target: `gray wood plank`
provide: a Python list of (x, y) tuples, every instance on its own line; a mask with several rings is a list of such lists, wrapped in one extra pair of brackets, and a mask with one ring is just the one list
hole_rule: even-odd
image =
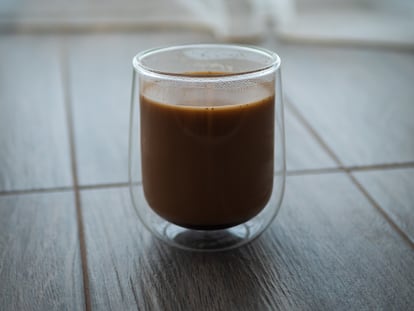
[(409, 236), (412, 241), (414, 241), (414, 168), (408, 168), (404, 169), (394, 169), (377, 171), (361, 172), (355, 172), (354, 175), (357, 179), (374, 199), (391, 217), (398, 226)]
[(62, 193), (32, 194), (17, 196), (0, 196), (0, 310), (83, 310), (84, 302), (82, 276), (75, 210), (72, 191)]
[(393, 230), (357, 189), (346, 175), (339, 174), (288, 177), (286, 198), (277, 220), (260, 239), (241, 249), (223, 253), (207, 254), (191, 253), (172, 249), (149, 235), (138, 221), (131, 206), (127, 189), (86, 190), (81, 193), (88, 253), (90, 287), (93, 309), (100, 310), (136, 309), (141, 310), (354, 310), (408, 310), (414, 308), (412, 293), (414, 289), (414, 251)]
[(277, 45), (283, 61), (284, 84), (286, 93), (294, 104), (345, 165), (369, 165), (381, 163), (410, 162), (414, 160), (414, 141), (412, 137), (414, 130), (414, 107), (413, 103), (414, 91), (412, 84), (414, 77), (414, 53), (407, 53), (369, 49), (335, 48), (327, 48), (298, 45)]
[(46, 36), (14, 36), (0, 35), (0, 54), (2, 58), (0, 65), (0, 185), (0, 191), (69, 186), (71, 182), (68, 138), (64, 110), (58, 51), (58, 42), (57, 38)]
[(286, 148), (286, 163), (288, 171), (297, 170), (328, 168), (336, 167), (337, 166), (333, 159), (326, 153), (300, 121), (291, 111), (288, 105), (286, 105), (285, 114)]

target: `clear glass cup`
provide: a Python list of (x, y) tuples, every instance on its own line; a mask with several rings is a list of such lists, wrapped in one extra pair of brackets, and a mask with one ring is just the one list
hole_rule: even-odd
[(219, 44), (200, 44), (159, 48), (141, 52), (133, 58), (133, 78), (131, 100), (129, 146), (129, 179), (132, 202), (139, 218), (145, 227), (157, 237), (171, 245), (188, 250), (209, 251), (226, 250), (240, 246), (259, 236), (270, 224), (276, 216), (282, 202), (285, 184), (285, 151), (284, 124), (280, 64), (280, 58), (273, 52), (261, 48)]

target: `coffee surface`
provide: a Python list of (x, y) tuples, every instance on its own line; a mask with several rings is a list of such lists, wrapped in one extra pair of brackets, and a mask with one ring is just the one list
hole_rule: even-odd
[(142, 173), (144, 194), (149, 206), (162, 217), (171, 222), (184, 227), (209, 230), (230, 227), (244, 222), (255, 216), (265, 207), (271, 195), (273, 183), (274, 127), (274, 95), (270, 89), (260, 85), (243, 90), (228, 91), (187, 89), (175, 92), (149, 85), (142, 88), (140, 97), (141, 127)]

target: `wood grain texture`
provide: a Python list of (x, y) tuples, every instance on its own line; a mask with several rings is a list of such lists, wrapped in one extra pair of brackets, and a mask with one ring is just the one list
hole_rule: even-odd
[(0, 196), (0, 309), (5, 311), (20, 310), (83, 310), (84, 304), (81, 265), (80, 260), (75, 211), (72, 191), (63, 193), (33, 194), (14, 196)]
[(356, 178), (374, 199), (391, 217), (398, 226), (414, 241), (414, 168), (409, 168), (405, 169), (394, 169), (378, 171), (364, 172), (357, 172), (353, 173)]
[(58, 51), (58, 42), (56, 38), (45, 36), (12, 36), (0, 35), (0, 54), (2, 59), (0, 66), (0, 191), (69, 186), (71, 182), (69, 153), (64, 110)]
[(113, 34), (82, 36), (76, 36), (68, 40), (71, 92), (74, 115), (75, 138), (77, 149), (77, 161), (79, 168), (79, 184), (114, 183), (127, 181), (127, 159), (130, 99), (132, 79), (132, 58), (140, 51), (156, 46), (190, 42), (207, 41), (211, 40), (209, 36), (185, 32), (181, 33), (169, 32), (163, 33), (150, 32), (138, 34)]
[(285, 92), (297, 108), (345, 165), (369, 165), (381, 163), (409, 162), (414, 160), (414, 141), (412, 137), (414, 130), (414, 107), (413, 103), (414, 91), (412, 84), (414, 77), (414, 53), (402, 53), (387, 51), (355, 49), (326, 48), (297, 45), (277, 45), (283, 61), (283, 68)]
[(287, 105), (285, 105), (285, 114), (286, 148), (286, 163), (288, 171), (295, 170), (317, 169), (324, 168), (331, 168), (337, 166), (333, 159), (326, 153), (311, 134), (291, 111)]
[(414, 252), (391, 228), (344, 174), (327, 174), (329, 175), (297, 176), (288, 178), (286, 198), (277, 220), (261, 238), (248, 246), (234, 251), (212, 254), (191, 253), (172, 249), (150, 236), (138, 221), (131, 206), (127, 189), (97, 190), (82, 191), (82, 201), (88, 250), (89, 274), (93, 310), (299, 310), (408, 310), (414, 308), (412, 293), (414, 289)]

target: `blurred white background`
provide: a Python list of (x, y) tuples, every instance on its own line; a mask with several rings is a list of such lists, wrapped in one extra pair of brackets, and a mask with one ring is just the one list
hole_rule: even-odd
[(65, 31), (125, 29), (135, 30), (141, 28), (183, 27), (210, 31), (222, 41), (238, 41), (251, 42), (259, 40), (271, 31), (284, 40), (345, 43), (405, 47), (414, 48), (414, 1), (410, 0), (247, 0), (126, 0), (113, 1), (107, 0), (72, 1), (54, 0), (1, 0), (0, 5), (0, 31), (39, 31), (50, 30)]

